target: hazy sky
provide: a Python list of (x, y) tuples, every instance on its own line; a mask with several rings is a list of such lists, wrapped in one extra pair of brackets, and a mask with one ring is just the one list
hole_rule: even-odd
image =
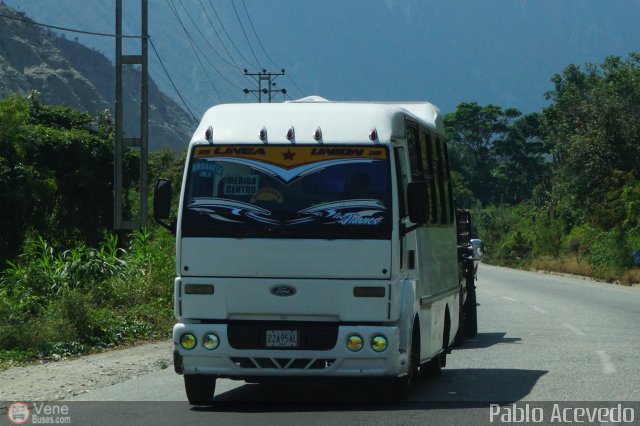
[[(518, 108), (526, 112), (538, 111), (544, 104), (544, 92), (551, 89), (550, 78), (571, 63), (600, 62), (608, 55), (626, 56), (630, 51), (640, 51), (640, 0), (279, 0), (150, 0), (150, 34), (176, 84), (198, 117), (213, 103), (256, 101), (242, 93), (243, 88), (254, 88), (241, 71), (247, 67), (252, 73), (262, 68), (276, 72), (282, 67), (289, 74), (276, 80), (294, 99), (306, 95), (318, 95), (333, 100), (430, 100), (446, 113), (453, 111), (458, 103), (468, 101)], [(5, 0), (9, 5), (17, 6), (37, 21), (103, 32), (113, 32), (115, 0)], [(151, 74), (171, 97), (177, 98), (155, 57), (151, 54)], [(136, 32), (138, 1), (125, 0), (126, 14), (125, 31)], [(113, 40), (79, 36), (81, 41), (112, 56)], [(197, 48), (196, 54), (169, 6), (176, 9)]]

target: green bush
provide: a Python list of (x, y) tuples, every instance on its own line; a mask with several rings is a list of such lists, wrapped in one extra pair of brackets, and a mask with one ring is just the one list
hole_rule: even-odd
[(592, 267), (596, 278), (611, 280), (616, 276), (622, 275), (625, 269), (631, 266), (630, 264), (632, 253), (626, 243), (626, 236), (621, 227), (606, 231), (592, 227), (587, 230), (585, 237), (583, 255), (586, 260)]

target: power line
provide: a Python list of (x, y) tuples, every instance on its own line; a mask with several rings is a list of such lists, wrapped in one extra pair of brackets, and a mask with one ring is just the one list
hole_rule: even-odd
[[(271, 63), (273, 65), (277, 68), (282, 68), (276, 64), (272, 59), (262, 43), (253, 23), (247, 8), (244, 0), (241, 0), (241, 2), (245, 12), (254, 34), (261, 48), (265, 55)], [(293, 79), (288, 73), (286, 76), (291, 82), (298, 91), (304, 96), (306, 96), (304, 92), (299, 87)]]
[(305, 92), (300, 89), (300, 88), (288, 73), (286, 76), (291, 82), (297, 90), (301, 93), (303, 97), (306, 96)]
[(180, 92), (177, 88), (171, 77), (168, 72), (158, 52), (150, 36), (149, 41), (152, 48), (155, 54), (158, 59), (160, 64), (178, 96), (187, 110), (190, 114), (194, 121), (197, 122), (197, 119), (185, 101)]
[(71, 28), (52, 25), (36, 22), (30, 19), (13, 16), (2, 13), (0, 13), (0, 17), (21, 22), (26, 24), (38, 26), (63, 31), (88, 35), (117, 38), (126, 38), (139, 39), (143, 38), (142, 36), (128, 35), (120, 35), (108, 33), (94, 32), (82, 30)]
[(231, 60), (238, 69), (240, 69), (239, 65), (237, 63), (233, 57), (230, 53), (215, 27), (212, 20), (203, 3), (202, 0), (199, 0), (199, 2), (217, 38)]
[(211, 0), (208, 0), (209, 4), (213, 11), (225, 34), (231, 43), (231, 44), (235, 50), (239, 55), (245, 63), (250, 64), (252, 63), (244, 56), (231, 37), (228, 32), (223, 22), (217, 12)]
[(248, 37), (243, 24), (238, 13), (237, 9), (233, 0), (230, 1), (232, 5), (238, 21), (241, 27), (243, 33), (250, 49), (259, 67), (259, 68), (263, 68), (259, 61), (257, 57), (250, 41)]
[(174, 10), (174, 6), (167, 0), (167, 2), (174, 15), (178, 21), (188, 39), (191, 44), (192, 48), (197, 56), (199, 55), (194, 50), (198, 50), (200, 53), (216, 72), (222, 78), (228, 83), (232, 86), (237, 89), (242, 90), (240, 87), (231, 81), (209, 60), (208, 56), (201, 51), (198, 45), (194, 42), (192, 38), (181, 19), (176, 8)]
[[(240, 69), (235, 63), (235, 65), (225, 59), (217, 50), (199, 30), (197, 30), (202, 38), (222, 61), (231, 66)], [(177, 1), (186, 13), (189, 19), (193, 25), (196, 29), (199, 27), (189, 12), (184, 5), (181, 0)]]
[(278, 68), (282, 68), (274, 63), (270, 56), (267, 52), (262, 43), (259, 36), (258, 35), (251, 19), (249, 13), (245, 4), (244, 0), (241, 0), (242, 5), (244, 9), (246, 15), (250, 24), (254, 34), (262, 50), (268, 59), (274, 67)]
[[(190, 34), (187, 31), (183, 25), (182, 29), (183, 28), (187, 37), (189, 43), (197, 60), (201, 67), (203, 72), (215, 94), (217, 95), (219, 100), (222, 101), (222, 98), (208, 72), (204, 65), (200, 59), (200, 56), (196, 50), (193, 39), (192, 39)], [(182, 26), (182, 22), (179, 17), (177, 8), (174, 9), (175, 6), (171, 4), (167, 1), (171, 10)]]

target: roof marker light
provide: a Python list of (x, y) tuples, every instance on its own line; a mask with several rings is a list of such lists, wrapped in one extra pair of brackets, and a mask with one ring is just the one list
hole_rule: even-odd
[(259, 135), (259, 139), (262, 141), (266, 141), (267, 139), (267, 131), (266, 127), (264, 127), (260, 130)]
[(205, 132), (205, 139), (210, 142), (212, 141), (213, 131), (213, 130), (212, 126), (209, 126)]
[(288, 131), (287, 130), (286, 138), (291, 141), (292, 140), (295, 138), (295, 130), (293, 126), (292, 125)]
[(314, 140), (319, 141), (322, 139), (322, 131), (320, 127), (318, 127), (315, 131), (313, 136)]
[(378, 138), (378, 133), (375, 127), (370, 131), (369, 135), (369, 139), (373, 141), (377, 140)]

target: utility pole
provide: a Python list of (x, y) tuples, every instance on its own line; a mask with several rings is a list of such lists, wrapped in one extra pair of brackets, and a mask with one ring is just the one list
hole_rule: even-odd
[(244, 75), (253, 77), (256, 81), (258, 86), (258, 90), (250, 90), (246, 88), (242, 91), (246, 94), (253, 93), (258, 93), (258, 101), (262, 104), (262, 94), (268, 95), (268, 102), (272, 103), (272, 93), (281, 93), (285, 95), (287, 93), (286, 89), (273, 89), (276, 85), (275, 81), (276, 77), (285, 75), (285, 71), (283, 68), (280, 73), (275, 73), (267, 72), (264, 68), (262, 72), (254, 73), (249, 73), (247, 69), (244, 69)]
[[(147, 217), (148, 179), (147, 175), (148, 163), (148, 0), (141, 0), (141, 55), (123, 55), (122, 12), (122, 0), (116, 0), (116, 51), (115, 55), (116, 69), (115, 114), (114, 176), (114, 230), (126, 230), (137, 229), (147, 226)], [(141, 65), (140, 110), (140, 137), (124, 137), (124, 118), (123, 65)], [(125, 152), (130, 148), (139, 150), (140, 154), (139, 180), (140, 200), (140, 206), (137, 218), (132, 220), (123, 217), (123, 175)]]

